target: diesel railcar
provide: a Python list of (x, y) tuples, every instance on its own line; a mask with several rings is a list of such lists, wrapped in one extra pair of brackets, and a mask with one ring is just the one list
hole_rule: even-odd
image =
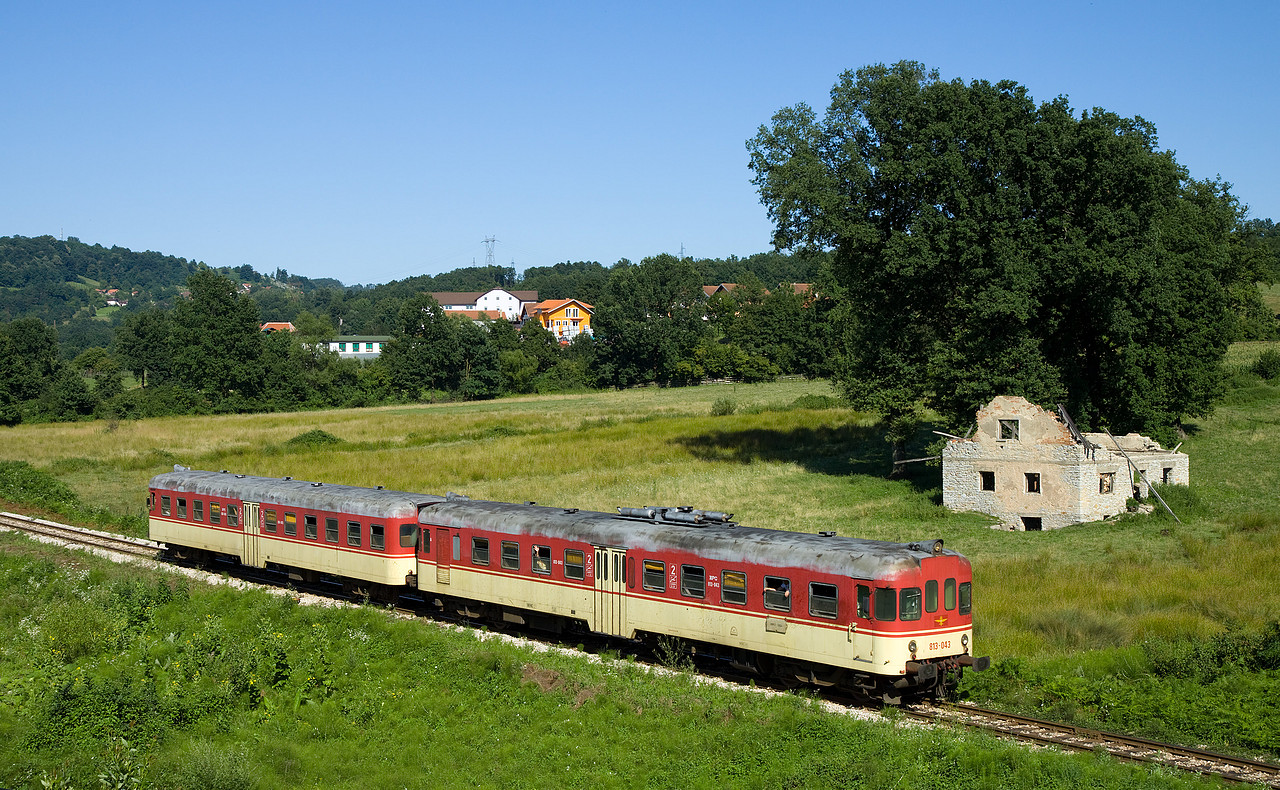
[(985, 670), (989, 659), (974, 656), (972, 641), (972, 581), (969, 561), (937, 540), (898, 543), (744, 527), (729, 514), (682, 508), (621, 508), (615, 513), (497, 502), (179, 468), (151, 479), (149, 500), (151, 536), (179, 554), (224, 554), (251, 566), (275, 566), (299, 578), (333, 577), (352, 590), (385, 599), (412, 590), (459, 615), (552, 630), (580, 630), (630, 639), (681, 638), (699, 652), (727, 659), (741, 668), (818, 685), (838, 685), (889, 702), (943, 692), (966, 667)]

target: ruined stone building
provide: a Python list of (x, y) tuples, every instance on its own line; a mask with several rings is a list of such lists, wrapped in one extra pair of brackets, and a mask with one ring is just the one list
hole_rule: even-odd
[(950, 439), (943, 451), (943, 504), (952, 510), (983, 512), (999, 518), (1006, 529), (1039, 530), (1098, 520), (1124, 512), (1129, 497), (1148, 497), (1148, 483), (1189, 483), (1189, 460), (1187, 454), (1166, 450), (1150, 438), (1132, 433), (1112, 439), (1105, 433), (1080, 433), (1067, 417), (1067, 422), (1020, 397), (1000, 396), (977, 413), (977, 429), (971, 437)]

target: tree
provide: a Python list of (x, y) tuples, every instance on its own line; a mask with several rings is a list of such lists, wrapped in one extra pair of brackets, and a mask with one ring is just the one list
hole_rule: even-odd
[(262, 388), (262, 363), (263, 336), (257, 305), (246, 295), (240, 294), (235, 282), (207, 268), (200, 268), (187, 281), (191, 297), (178, 302), (173, 311), (173, 374), (176, 381), (191, 390), (202, 393), (216, 402), (234, 393), (243, 399), (255, 398)]
[(12, 343), (13, 355), (16, 362), (9, 379), (9, 387), (13, 398), (18, 401), (33, 400), (40, 397), (61, 365), (59, 357), (57, 332), (37, 318), (25, 318), (13, 321), (3, 326), (2, 330)]
[(125, 369), (130, 371), (142, 386), (168, 383), (173, 374), (173, 334), (170, 314), (166, 311), (156, 308), (129, 316), (116, 332), (114, 343), (116, 351)]
[(423, 391), (452, 389), (461, 361), (457, 340), (456, 324), (430, 294), (418, 294), (407, 301), (400, 311), (397, 333), (384, 347), (377, 362), (387, 370), (392, 388), (410, 398), (418, 398)]
[(16, 396), (13, 387), (21, 367), (15, 344), (6, 333), (0, 331), (0, 426), (9, 426), (21, 423), (22, 415), (19, 400)]
[(1222, 387), (1221, 360), (1233, 335), (1238, 308), (1261, 273), (1243, 256), (1231, 255), (1231, 233), (1242, 217), (1225, 184), (1193, 181), (1169, 152), (1157, 150), (1154, 126), (1098, 109), (1076, 116), (1063, 97), (1038, 106), (1016, 82), (945, 81), (916, 62), (846, 71), (833, 87), (830, 107), (821, 120), (804, 104), (782, 110), (748, 143), (755, 183), (776, 227), (775, 245), (834, 249), (834, 274), (845, 295), (842, 302), (843, 346), (836, 379), (855, 406), (880, 411), (899, 455), (921, 405), (937, 409), (955, 427), (971, 422), (974, 410), (998, 393), (1018, 394), (1040, 404), (1066, 403), (1079, 423), (1163, 434), (1184, 415), (1206, 414)]

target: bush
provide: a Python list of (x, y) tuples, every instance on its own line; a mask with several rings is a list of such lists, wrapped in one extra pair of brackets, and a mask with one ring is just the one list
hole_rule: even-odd
[(737, 410), (737, 404), (732, 398), (720, 398), (713, 403), (711, 409), (711, 416), (726, 416), (731, 415)]
[(1273, 349), (1268, 349), (1262, 353), (1249, 370), (1264, 379), (1271, 380), (1280, 377), (1280, 351)]
[(288, 446), (308, 449), (319, 448), (343, 443), (343, 440), (321, 429), (314, 429), (291, 438), (284, 444)]

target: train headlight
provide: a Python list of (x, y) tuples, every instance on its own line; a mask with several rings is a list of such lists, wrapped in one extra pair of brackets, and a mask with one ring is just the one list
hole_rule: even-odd
[(961, 641), (962, 647), (967, 648), (969, 644), (969, 637), (967, 633), (961, 635)]
[(909, 652), (913, 655), (917, 652), (917, 644), (915, 640), (911, 640), (908, 645)]

